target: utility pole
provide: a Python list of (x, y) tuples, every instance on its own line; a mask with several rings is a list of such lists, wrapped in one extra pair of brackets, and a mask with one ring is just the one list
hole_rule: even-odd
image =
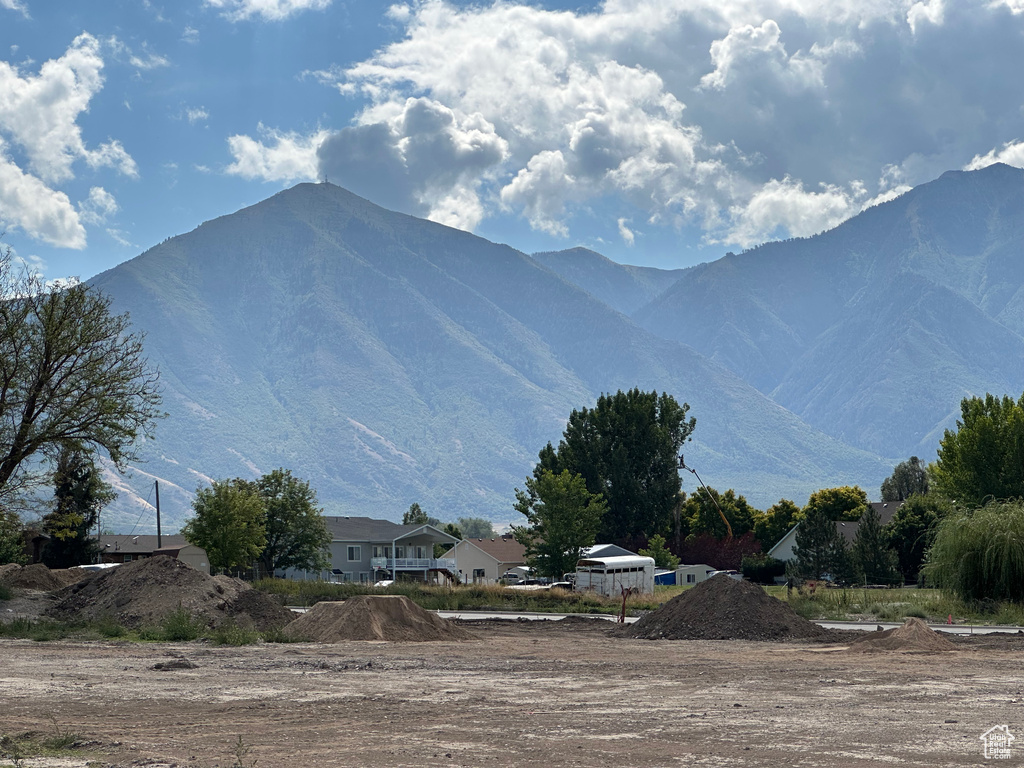
[(155, 491), (157, 535), (157, 549), (161, 549), (162, 545), (161, 527), (160, 508), (159, 482), (155, 480)]

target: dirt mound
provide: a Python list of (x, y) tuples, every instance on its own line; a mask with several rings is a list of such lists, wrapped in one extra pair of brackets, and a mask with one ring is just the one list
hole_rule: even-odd
[(98, 573), (93, 577), (71, 585), (57, 593), (58, 602), (47, 614), (58, 619), (96, 620), (110, 616), (128, 628), (157, 624), (180, 607), (208, 626), (217, 626), (229, 620), (262, 631), (284, 627), (295, 615), (269, 597), (256, 591), (240, 580), (223, 577), (211, 577), (175, 559), (163, 555), (139, 560)]
[(955, 646), (952, 642), (931, 629), (920, 618), (908, 618), (902, 627), (870, 633), (854, 641), (848, 650), (855, 653), (893, 651), (931, 653), (955, 650)]
[(476, 639), (472, 633), (420, 607), (403, 595), (365, 595), (350, 598), (343, 602), (320, 602), (287, 626), (286, 632), (295, 637), (325, 643), (332, 643), (350, 640), (379, 640), (412, 642), (431, 641), (460, 641)]
[(714, 640), (737, 639), (761, 641), (772, 641), (792, 639), (808, 639), (827, 640), (832, 637), (829, 631), (801, 617), (787, 604), (770, 596), (759, 586), (724, 575), (719, 575), (701, 583), (677, 596), (635, 623), (618, 630), (623, 635), (646, 639), (705, 639)]
[(10, 569), (0, 575), (0, 580), (9, 587), (47, 591), (57, 590), (66, 586), (66, 582), (60, 577), (56, 576), (44, 565), (39, 563), (21, 567), (15, 566), (16, 570)]

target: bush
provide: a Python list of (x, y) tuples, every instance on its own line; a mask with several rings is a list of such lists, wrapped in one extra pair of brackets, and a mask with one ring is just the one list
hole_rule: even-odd
[(241, 646), (257, 643), (261, 638), (260, 633), (254, 629), (239, 626), (233, 621), (227, 621), (214, 629), (210, 634), (210, 638), (214, 644), (221, 645)]
[(775, 576), (785, 576), (786, 566), (784, 561), (769, 557), (765, 554), (748, 555), (742, 559), (741, 570), (744, 577), (753, 582), (761, 584), (774, 584)]
[(10, 587), (4, 584), (0, 584), (0, 601), (4, 601), (12, 599), (13, 593)]
[(1024, 501), (1019, 499), (1011, 501), (993, 501), (976, 510), (952, 513), (940, 522), (923, 572), (929, 581), (965, 600), (1024, 600)]
[(197, 620), (183, 607), (179, 607), (165, 618), (161, 624), (160, 631), (160, 640), (172, 642), (197, 640), (202, 634), (204, 629), (203, 624)]

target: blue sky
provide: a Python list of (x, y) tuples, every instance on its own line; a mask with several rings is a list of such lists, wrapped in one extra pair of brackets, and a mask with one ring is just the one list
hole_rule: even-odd
[(620, 262), (668, 267), (686, 266), (774, 238), (813, 234), (950, 169), (978, 167), (998, 160), (1024, 166), (1024, 0), (961, 2), (893, 0), (607, 0), (601, 3), (381, 3), (334, 0), (0, 0), (0, 227), (17, 256), (50, 278), (95, 275), (209, 219), (259, 201), (290, 185), (324, 177), (380, 204), (469, 230), (528, 251), (587, 245)]

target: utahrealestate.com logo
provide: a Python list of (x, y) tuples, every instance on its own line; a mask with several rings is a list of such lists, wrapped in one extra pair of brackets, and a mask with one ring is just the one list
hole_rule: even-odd
[(991, 728), (980, 736), (980, 740), (982, 740), (984, 745), (984, 759), (1009, 759), (1011, 756), (1012, 743), (1016, 738), (1011, 734), (1007, 725), (999, 725)]

